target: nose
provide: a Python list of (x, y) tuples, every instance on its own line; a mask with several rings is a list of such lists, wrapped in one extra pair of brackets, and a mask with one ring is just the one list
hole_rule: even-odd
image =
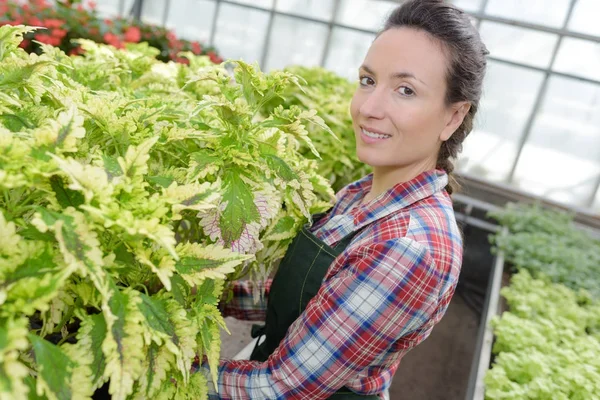
[(385, 114), (385, 94), (383, 88), (379, 87), (367, 94), (363, 102), (359, 109), (360, 114), (365, 118), (382, 119)]

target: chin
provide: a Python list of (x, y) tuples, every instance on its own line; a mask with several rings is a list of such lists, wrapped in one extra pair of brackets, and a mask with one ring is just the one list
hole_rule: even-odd
[(356, 153), (359, 160), (363, 163), (371, 167), (377, 167), (382, 166), (382, 162), (381, 155), (382, 154), (358, 148)]

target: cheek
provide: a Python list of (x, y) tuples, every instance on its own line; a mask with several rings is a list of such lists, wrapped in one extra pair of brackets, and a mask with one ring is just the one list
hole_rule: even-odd
[(358, 118), (360, 106), (361, 104), (360, 97), (356, 92), (352, 98), (350, 105), (350, 112), (354, 123), (358, 122), (357, 118)]

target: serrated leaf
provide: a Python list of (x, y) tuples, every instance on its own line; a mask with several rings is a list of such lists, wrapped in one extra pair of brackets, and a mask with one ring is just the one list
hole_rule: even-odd
[(273, 171), (283, 180), (287, 182), (294, 180), (298, 180), (299, 178), (298, 176), (286, 162), (280, 158), (274, 155), (270, 154), (266, 154), (264, 157), (269, 168)]
[(169, 323), (169, 316), (162, 301), (158, 299), (154, 299), (142, 293), (141, 295), (142, 301), (138, 305), (140, 310), (145, 317), (150, 327), (173, 338), (175, 334), (173, 326)]
[(107, 333), (107, 326), (103, 314), (93, 314), (85, 321), (92, 326), (89, 334), (90, 344), (90, 350), (93, 356), (93, 361), (91, 366), (92, 373), (94, 380), (93, 384), (97, 384), (102, 379), (106, 365), (106, 360), (102, 350), (102, 344), (106, 337)]
[(164, 188), (166, 188), (170, 186), (175, 180), (175, 179), (171, 177), (155, 176), (148, 176), (146, 179), (147, 181), (158, 185)]
[(271, 240), (276, 241), (288, 239), (294, 237), (297, 233), (297, 224), (296, 219), (290, 216), (286, 216), (282, 218), (279, 218), (275, 224), (267, 231), (263, 240)]
[(248, 260), (252, 259), (253, 255), (243, 255), (217, 245), (211, 245), (205, 246), (194, 243), (187, 243), (178, 245), (177, 250), (181, 256), (176, 265), (176, 270), (181, 276), (190, 286), (201, 285), (205, 279), (209, 278), (214, 279), (224, 279), (226, 275), (234, 271), (235, 267)]
[(171, 293), (174, 299), (180, 304), (185, 307), (187, 306), (187, 300), (191, 292), (190, 287), (182, 277), (176, 274), (171, 277), (171, 285), (172, 283)]
[(205, 150), (201, 150), (190, 154), (190, 169), (188, 175), (191, 180), (199, 179), (203, 179), (206, 175), (216, 171), (222, 164), (222, 159), (216, 155), (215, 155), (213, 151)]
[(70, 206), (76, 208), (85, 202), (84, 196), (79, 192), (65, 187), (63, 184), (62, 178), (56, 175), (55, 175), (50, 178), (50, 183), (53, 190), (55, 194), (57, 200), (62, 207), (66, 208)]
[(260, 221), (260, 215), (254, 201), (254, 197), (252, 191), (248, 185), (242, 180), (240, 171), (232, 169), (227, 172), (224, 177), (224, 184), (222, 200), (225, 206), (220, 216), (219, 225), (224, 243), (228, 246), (241, 237), (243, 231), (247, 224)]
[(102, 159), (104, 164), (104, 168), (108, 176), (109, 181), (116, 177), (123, 175), (123, 171), (119, 163), (117, 158), (113, 157), (103, 154)]
[(72, 397), (72, 392), (70, 384), (74, 362), (57, 346), (35, 335), (29, 334), (28, 337), (32, 344), (34, 358), (38, 367), (39, 374), (38, 377), (37, 388), (42, 390), (46, 395), (55, 397), (60, 400), (70, 400)]

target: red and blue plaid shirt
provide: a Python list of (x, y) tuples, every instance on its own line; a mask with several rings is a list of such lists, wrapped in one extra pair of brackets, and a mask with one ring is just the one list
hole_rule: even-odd
[[(371, 188), (371, 175), (347, 186), (338, 193), (336, 204), (328, 214), (312, 227), (314, 234), (332, 247), (347, 234), (360, 230), (346, 249), (331, 265), (318, 293), (309, 303), (305, 311), (290, 327), (280, 345), (266, 362), (222, 360), (219, 367), (218, 398), (212, 393), (211, 398), (234, 399), (326, 399), (343, 385), (360, 394), (378, 394), (388, 388), (403, 356), (410, 350), (428, 337), (433, 327), (444, 315), (456, 287), (462, 260), (462, 237), (456, 223), (450, 197), (444, 189), (449, 177), (442, 171), (432, 169), (407, 182), (398, 184), (369, 203), (358, 205)], [(252, 301), (252, 289), (248, 282), (239, 282), (234, 289), (234, 300), (223, 308), (225, 315), (251, 320), (265, 320), (265, 307)]]

